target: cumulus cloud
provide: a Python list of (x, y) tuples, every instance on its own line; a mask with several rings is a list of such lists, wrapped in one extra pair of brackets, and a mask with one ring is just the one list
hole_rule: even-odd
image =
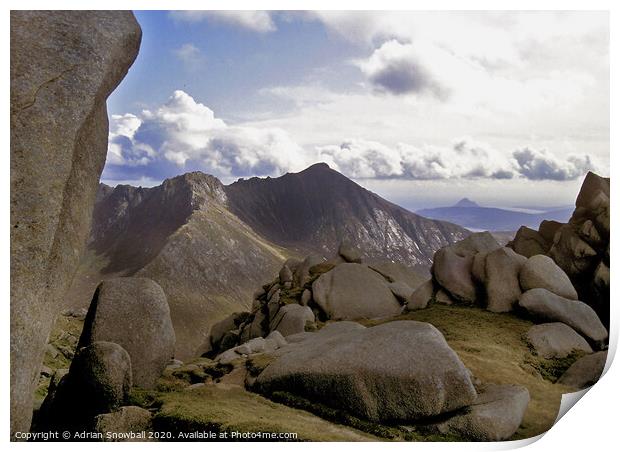
[(258, 127), (246, 124), (231, 125), (216, 116), (212, 110), (183, 91), (177, 90), (161, 107), (136, 114), (115, 115), (111, 117), (107, 163), (103, 178), (108, 181), (143, 180), (159, 180), (187, 171), (200, 170), (226, 179), (254, 176), (278, 176), (287, 172), (299, 171), (313, 163), (322, 161), (351, 178), (366, 179), (443, 180), (492, 179), (569, 180), (582, 176), (588, 169), (596, 169), (592, 157), (571, 155), (563, 159), (548, 152), (524, 148), (511, 153), (501, 152), (486, 144), (478, 142), (468, 137), (457, 140), (447, 146), (425, 145), (419, 146), (403, 143), (389, 145), (376, 141), (360, 139), (347, 140), (338, 145), (329, 145), (302, 147), (284, 130), (276, 127)]
[(186, 64), (192, 65), (204, 59), (204, 56), (198, 47), (191, 43), (186, 43), (174, 50), (175, 56), (181, 61)]
[(568, 155), (566, 159), (562, 160), (544, 150), (535, 150), (528, 148), (513, 151), (513, 157), (516, 162), (518, 172), (529, 180), (555, 180), (560, 181), (576, 179), (590, 170), (597, 171), (597, 166), (591, 157), (587, 155)]
[(393, 147), (389, 147), (376, 142), (363, 140), (353, 140), (347, 141), (338, 146), (324, 146), (319, 148), (319, 158), (326, 161), (342, 172), (354, 178), (400, 178), (422, 180), (469, 178), (488, 178), (501, 179), (510, 178), (514, 175), (509, 163), (496, 152), (483, 144), (476, 143), (469, 139), (462, 139), (447, 147), (428, 146), (420, 147), (400, 143)]
[(177, 11), (171, 12), (172, 16), (179, 20), (194, 22), (198, 22), (204, 20), (209, 20), (235, 26), (252, 31), (262, 33), (272, 32), (276, 30), (276, 26), (269, 11), (245, 11), (241, 10), (233, 11), (226, 11), (213, 10), (209, 11)]
[(196, 101), (185, 92), (177, 90), (165, 104), (154, 110), (144, 110), (140, 115), (113, 115), (111, 121), (106, 178), (130, 178), (131, 167), (142, 166), (147, 168), (138, 170), (143, 177), (167, 177), (180, 172), (198, 169), (222, 177), (234, 177), (278, 175), (290, 170), (300, 170), (310, 163), (303, 149), (292, 140), (285, 131), (275, 128), (256, 128), (244, 126), (227, 125), (222, 119), (216, 118), (214, 112), (206, 106)]
[(374, 51), (368, 59), (359, 62), (359, 67), (374, 87), (380, 91), (388, 92), (393, 94), (428, 93), (440, 98), (445, 97), (446, 91), (435, 78), (431, 71), (425, 66), (414, 45), (401, 43), (396, 40), (390, 40)]

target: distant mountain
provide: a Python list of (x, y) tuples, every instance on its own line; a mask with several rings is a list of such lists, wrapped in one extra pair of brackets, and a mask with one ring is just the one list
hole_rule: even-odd
[(454, 207), (470, 208), (471, 207), (479, 207), (479, 206), (476, 202), (472, 201), (467, 198), (463, 198), (454, 205)]
[(132, 275), (150, 277), (159, 283), (167, 294), (177, 338), (177, 355), (183, 359), (191, 356), (201, 343), (210, 326), (232, 312), (249, 309), (253, 291), (274, 277), (285, 259), (314, 253), (326, 256), (334, 255), (341, 240), (346, 239), (359, 248), (367, 258), (397, 260), (413, 267), (430, 265), (434, 251), (445, 245), (464, 238), (469, 232), (459, 226), (445, 222), (426, 219), (389, 202), (370, 192), (323, 164), (317, 164), (299, 173), (290, 173), (278, 178), (250, 178), (225, 186), (216, 178), (196, 171), (166, 180), (158, 187), (144, 188), (120, 185), (114, 188), (101, 184), (94, 211), (89, 243), (69, 296), (72, 305), (86, 305), (100, 280), (108, 277)]
[(573, 212), (571, 207), (562, 208), (533, 213), (513, 210), (489, 207), (482, 207), (465, 197), (454, 206), (424, 209), (415, 212), (425, 217), (438, 220), (448, 221), (472, 230), (507, 231), (517, 231), (522, 225), (537, 229), (542, 220), (553, 220), (561, 222), (567, 222)]

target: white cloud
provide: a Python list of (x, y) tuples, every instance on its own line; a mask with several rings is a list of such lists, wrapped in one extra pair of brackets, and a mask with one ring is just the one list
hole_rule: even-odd
[(518, 172), (525, 177), (532, 180), (555, 180), (559, 181), (568, 180), (573, 180), (581, 176), (590, 170), (599, 171), (598, 165), (593, 161), (592, 157), (585, 155), (578, 155), (572, 154), (567, 156), (565, 160), (561, 160), (548, 152), (544, 150), (534, 150), (529, 148), (525, 148), (513, 152), (513, 156), (517, 164)]
[(269, 11), (246, 11), (242, 10), (232, 11), (210, 10), (212, 11), (177, 11), (171, 12), (172, 16), (179, 20), (194, 22), (205, 20), (222, 23), (261, 33), (273, 32), (277, 29)]
[(174, 50), (174, 55), (185, 65), (190, 68), (197, 68), (201, 66), (205, 63), (206, 59), (200, 49), (191, 43), (185, 43), (178, 48)]
[(221, 177), (236, 176), (277, 175), (290, 170), (301, 170), (310, 163), (302, 148), (290, 139), (286, 132), (275, 128), (255, 128), (243, 126), (229, 126), (221, 118), (216, 118), (213, 111), (184, 92), (177, 89), (164, 105), (154, 110), (145, 110), (138, 116), (128, 114), (121, 116), (112, 116), (108, 161), (109, 165), (151, 165), (155, 168), (163, 162), (176, 166), (179, 171), (190, 168), (196, 168)]

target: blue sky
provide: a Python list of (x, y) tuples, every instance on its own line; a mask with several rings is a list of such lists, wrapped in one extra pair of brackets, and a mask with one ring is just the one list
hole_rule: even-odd
[(466, 195), (486, 205), (570, 205), (587, 169), (609, 174), (609, 102), (608, 17), (606, 13), (496, 13), (409, 13), (377, 12), (371, 13), (206, 12), (137, 11), (136, 15), (144, 34), (138, 58), (123, 82), (108, 100), (110, 120), (110, 145), (102, 182), (154, 186), (166, 178), (195, 169), (214, 174), (227, 183), (239, 177), (280, 175), (322, 161), (380, 195), (410, 208), (449, 204)]

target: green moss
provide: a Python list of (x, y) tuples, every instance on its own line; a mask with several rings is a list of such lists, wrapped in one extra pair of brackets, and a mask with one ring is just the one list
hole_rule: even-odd
[(574, 351), (564, 358), (556, 358), (546, 359), (536, 356), (528, 357), (525, 363), (530, 365), (539, 372), (541, 376), (545, 379), (555, 383), (573, 363), (586, 354), (581, 351)]
[(314, 402), (293, 394), (281, 391), (277, 391), (269, 395), (270, 399), (292, 407), (302, 409), (308, 411), (334, 423), (348, 426), (367, 433), (377, 437), (389, 440), (406, 441), (454, 441), (460, 439), (456, 437), (445, 435), (425, 435), (403, 427), (394, 425), (384, 425), (358, 418), (343, 410), (333, 408), (320, 403)]
[(209, 385), (194, 390), (169, 393), (159, 395), (160, 408), (154, 418), (154, 430), (159, 431), (172, 432), (174, 437), (180, 432), (204, 431), (219, 432), (245, 432), (294, 433), (298, 435), (297, 440), (332, 441), (351, 441), (376, 440), (377, 438), (356, 430), (332, 424), (309, 413), (282, 405), (246, 391), (239, 386), (227, 385)]

